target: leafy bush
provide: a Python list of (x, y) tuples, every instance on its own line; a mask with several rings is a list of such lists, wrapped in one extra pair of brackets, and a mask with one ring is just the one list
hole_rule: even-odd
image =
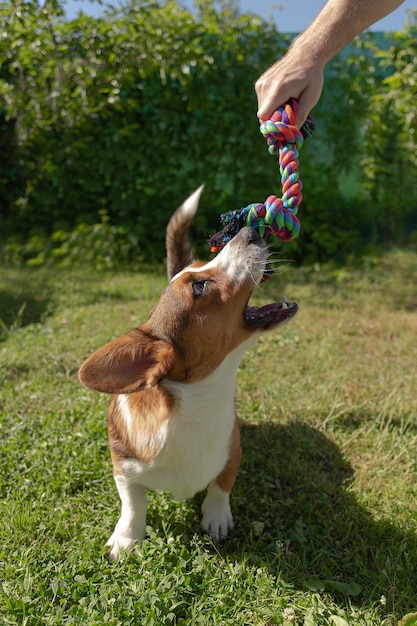
[(62, 268), (67, 268), (87, 265), (99, 270), (115, 269), (128, 266), (134, 267), (143, 260), (140, 244), (135, 234), (130, 232), (122, 226), (109, 225), (108, 214), (103, 210), (101, 214), (101, 222), (91, 225), (81, 223), (70, 231), (60, 230), (54, 232), (51, 237), (34, 235), (24, 244), (9, 243), (5, 246), (4, 257), (10, 264), (26, 264), (33, 267), (48, 265), (56, 265)]
[(363, 166), (366, 172), (367, 188), (371, 204), (374, 208), (374, 218), (378, 232), (388, 242), (401, 242), (408, 239), (409, 235), (417, 232), (417, 190), (415, 182), (417, 178), (417, 42), (417, 19), (405, 31), (397, 33), (387, 51), (376, 51), (385, 75), (379, 90), (375, 84), (369, 100), (369, 112), (365, 135), (365, 152), (363, 160)]
[[(101, 236), (105, 237), (94, 264), (105, 265), (114, 257), (159, 260), (164, 257), (164, 231), (171, 212), (202, 182), (206, 185), (193, 233), (205, 253), (206, 236), (219, 228), (219, 213), (265, 199), (268, 194), (279, 191), (278, 167), (270, 158), (258, 130), (253, 82), (286, 49), (289, 39), (255, 16), (241, 15), (229, 3), (216, 10), (213, 2), (202, 2), (197, 16), (172, 0), (165, 3), (136, 1), (107, 10), (103, 18), (93, 18), (82, 14), (66, 22), (60, 0), (44, 4), (18, 1), (0, 4), (1, 21), (5, 26), (0, 43), (0, 122), (5, 130), (5, 148), (0, 157), (0, 190), (3, 200), (0, 229), (7, 243), (8, 258), (27, 258), (39, 263), (71, 256), (75, 245), (78, 258), (91, 259), (96, 247), (89, 244)], [(320, 260), (361, 251), (369, 241), (395, 240), (416, 229), (412, 218), (415, 205), (415, 103), (412, 96), (416, 73), (415, 28), (411, 22), (408, 30), (392, 37), (392, 47), (382, 55), (380, 49), (365, 39), (352, 46), (350, 56), (340, 55), (329, 68), (325, 90), (315, 112), (317, 129), (313, 139), (302, 148), (301, 160), (304, 200), (300, 214), (304, 235), (285, 249), (298, 259)], [(396, 191), (399, 179), (408, 186), (407, 201), (397, 202)], [(96, 225), (99, 212), (106, 211), (106, 224)], [(113, 243), (123, 247), (110, 254), (107, 248)]]
[[(207, 190), (198, 228), (207, 235), (206, 217), (212, 210), (217, 224), (218, 214), (231, 200), (239, 205), (250, 190), (259, 189), (263, 167), (255, 155), (263, 148), (261, 139), (254, 149), (257, 132), (253, 86), (259, 64), (266, 65), (285, 40), (259, 20), (238, 16), (227, 10), (218, 13), (208, 5), (198, 19), (172, 1), (162, 6), (153, 1), (110, 11), (105, 18), (95, 19), (83, 15), (68, 23), (59, 18), (60, 5), (39, 8), (32, 3), (2, 10), (10, 33), (3, 40), (1, 54), (6, 60), (2, 72), (1, 90), (9, 118), (17, 120), (17, 138), (24, 185), (20, 187), (18, 199), (4, 219), (4, 233), (18, 232), (25, 238), (36, 232), (50, 233), (62, 229), (69, 230), (78, 222), (91, 223), (99, 209), (107, 208), (112, 223), (136, 232), (148, 254), (161, 256), (165, 226), (172, 211), (195, 187), (205, 181)], [(240, 121), (242, 129), (235, 129), (236, 119)]]

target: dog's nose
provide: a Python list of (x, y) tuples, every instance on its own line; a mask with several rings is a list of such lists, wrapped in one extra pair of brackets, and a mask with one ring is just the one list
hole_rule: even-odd
[(248, 245), (252, 243), (255, 243), (261, 239), (261, 237), (257, 230), (249, 226), (248, 227), (244, 227), (240, 232), (241, 237), (246, 244)]

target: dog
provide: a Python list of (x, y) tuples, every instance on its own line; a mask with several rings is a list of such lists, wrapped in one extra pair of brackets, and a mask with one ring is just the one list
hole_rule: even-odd
[(269, 253), (265, 240), (252, 227), (245, 227), (209, 262), (194, 261), (188, 231), (197, 209), (203, 187), (199, 187), (177, 210), (169, 221), (166, 236), (168, 284), (144, 324), (105, 345), (86, 360), (79, 371), (79, 380), (88, 387), (112, 395), (108, 419), (108, 432), (115, 480), (121, 502), (121, 515), (108, 542), (108, 559), (117, 562), (121, 552), (144, 539), (146, 527), (147, 489), (170, 491), (176, 499), (187, 499), (208, 487), (202, 506), (201, 526), (213, 539), (224, 539), (233, 525), (230, 496), (241, 461), (240, 435), (235, 410), (235, 395), (238, 367), (244, 353), (263, 332), (271, 330), (293, 317), (298, 308), (296, 303), (287, 301), (254, 308), (248, 304), (251, 294), (260, 283), (267, 268)]

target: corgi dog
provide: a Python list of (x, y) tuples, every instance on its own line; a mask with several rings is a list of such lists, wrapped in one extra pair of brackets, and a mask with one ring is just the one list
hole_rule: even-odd
[(121, 515), (108, 542), (108, 559), (117, 562), (121, 551), (144, 539), (146, 526), (147, 489), (170, 491), (176, 499), (189, 498), (208, 487), (202, 506), (201, 526), (214, 539), (224, 539), (234, 524), (229, 497), (240, 465), (241, 451), (239, 428), (235, 412), (235, 395), (238, 367), (244, 353), (263, 332), (271, 330), (293, 317), (298, 308), (296, 303), (287, 301), (254, 308), (248, 304), (252, 292), (260, 283), (267, 268), (269, 252), (264, 240), (252, 227), (245, 227), (209, 262), (194, 261), (188, 231), (202, 192), (201, 186), (181, 205), (170, 219), (166, 233), (168, 284), (145, 323), (102, 347), (85, 361), (78, 373), (81, 383), (93, 389), (112, 395), (108, 418), (108, 432), (115, 480), (121, 502)]

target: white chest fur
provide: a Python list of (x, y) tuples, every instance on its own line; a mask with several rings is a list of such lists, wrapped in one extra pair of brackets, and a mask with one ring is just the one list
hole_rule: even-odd
[[(204, 380), (191, 384), (167, 381), (163, 383), (176, 397), (176, 407), (174, 413), (159, 431), (157, 435), (162, 444), (160, 452), (151, 463), (143, 463), (134, 459), (127, 459), (120, 464), (126, 477), (151, 489), (170, 491), (177, 499), (188, 498), (206, 487), (222, 470), (226, 463), (235, 417), (234, 399), (238, 366), (245, 350), (249, 347), (247, 342), (232, 352), (214, 372)], [(125, 420), (129, 421), (129, 416), (125, 410)]]

